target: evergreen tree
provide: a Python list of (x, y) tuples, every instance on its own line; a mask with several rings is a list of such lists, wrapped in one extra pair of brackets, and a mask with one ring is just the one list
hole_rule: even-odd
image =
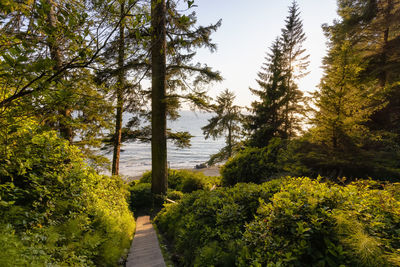
[(260, 97), (261, 102), (253, 102), (250, 111), (254, 114), (247, 117), (249, 118), (246, 127), (250, 133), (249, 144), (252, 146), (262, 147), (267, 146), (272, 137), (276, 136), (285, 139), (295, 136), (300, 130), (301, 115), (304, 110), (302, 105), (304, 101), (303, 94), (298, 88), (296, 83), (298, 79), (304, 77), (309, 63), (308, 59), (309, 55), (304, 55), (305, 51), (302, 45), (306, 38), (304, 32), (299, 10), (295, 0), (289, 8), (289, 14), (285, 20), (286, 24), (282, 31), (281, 36), (273, 43), (270, 54), (266, 63), (259, 74), (258, 84), (263, 89), (259, 90), (250, 89), (254, 94)]
[[(385, 94), (384, 102), (388, 102), (386, 106), (373, 113), (368, 124), (371, 130), (384, 130), (400, 136), (400, 88), (399, 84), (400, 78), (400, 53), (398, 47), (400, 47), (400, 2), (395, 0), (360, 0), (349, 2), (350, 1), (338, 0), (339, 14), (342, 18), (341, 22), (334, 25), (339, 29), (347, 33), (351, 39), (354, 46), (366, 67), (361, 74), (362, 79), (368, 81), (375, 78), (378, 82), (376, 86), (380, 87), (380, 91)], [(383, 102), (379, 102), (375, 105), (381, 105)]]
[(291, 6), (289, 8), (289, 14), (285, 21), (285, 26), (282, 30), (281, 38), (284, 61), (284, 68), (286, 76), (286, 81), (287, 91), (285, 96), (286, 100), (285, 109), (284, 113), (285, 117), (284, 127), (285, 137), (288, 138), (295, 136), (300, 129), (300, 119), (299, 115), (303, 112), (302, 102), (304, 101), (303, 94), (298, 88), (297, 84), (297, 80), (307, 75), (307, 68), (309, 64), (309, 55), (305, 55), (305, 49), (303, 48), (303, 44), (306, 38), (303, 28), (303, 24), (300, 15), (299, 8), (296, 1), (293, 1)]
[[(112, 90), (111, 98), (115, 104), (115, 121), (114, 130), (105, 141), (107, 149), (112, 142), (113, 149), (112, 166), (111, 172), (114, 176), (119, 174), (119, 162), (123, 135), (132, 137), (131, 127), (123, 129), (123, 113), (128, 111), (135, 112), (141, 109), (144, 104), (137, 101), (140, 91), (139, 81), (145, 77), (144, 73), (151, 67), (145, 63), (147, 55), (143, 43), (147, 41), (148, 37), (144, 37), (139, 33), (147, 22), (146, 17), (142, 15), (146, 11), (143, 5), (139, 5), (137, 1), (133, 2), (125, 0), (121, 0), (116, 3), (112, 2), (104, 6), (101, 10), (106, 10), (107, 22), (109, 29), (118, 26), (118, 32), (109, 43), (98, 61), (102, 65), (97, 72), (97, 80), (100, 84), (104, 84)], [(133, 122), (125, 124), (128, 126), (140, 126), (135, 113), (130, 120)], [(135, 133), (135, 138), (139, 135)]]
[(320, 174), (335, 179), (344, 176), (348, 178), (360, 178), (371, 177), (382, 179), (399, 177), (399, 148), (395, 141), (395, 136), (383, 130), (374, 130), (369, 127), (371, 116), (382, 108), (385, 104), (385, 98), (380, 86), (380, 81), (372, 76), (368, 78), (364, 76), (369, 66), (369, 62), (365, 60), (364, 56), (359, 47), (354, 44), (354, 38), (340, 22), (336, 22), (331, 26), (323, 26), (329, 41), (329, 54), (324, 60), (324, 75), (321, 81), (320, 90), (314, 94), (316, 110), (312, 121), (315, 126), (300, 144), (298, 150), (300, 161), (316, 175)]
[[(191, 63), (196, 54), (194, 49), (205, 47), (213, 51), (217, 48), (211, 41), (211, 34), (219, 27), (221, 22), (204, 27), (196, 25), (196, 16), (194, 12), (187, 15), (177, 9), (177, 1), (168, 1), (168, 6), (163, 1), (152, 0), (152, 41), (151, 45), (152, 57), (152, 89), (151, 93), (152, 103), (152, 134), (151, 138), (152, 144), (152, 192), (156, 194), (165, 194), (167, 183), (167, 154), (166, 141), (167, 137), (166, 120), (167, 116), (173, 119), (178, 117), (177, 111), (182, 101), (186, 101), (195, 107), (208, 107), (208, 98), (201, 85), (217, 80), (221, 80), (219, 73), (212, 71), (210, 67)], [(187, 1), (189, 11), (193, 6), (194, 1)], [(188, 137), (184, 134), (177, 137)]]
[(166, 82), (166, 11), (167, 13), (165, 0), (151, 0), (151, 24), (153, 29), (152, 36), (152, 47), (151, 51), (152, 59), (152, 116), (152, 139), (151, 143), (152, 153), (152, 193), (157, 194), (166, 194), (167, 186), (167, 140), (166, 142), (167, 119)]
[(250, 134), (249, 141), (249, 146), (263, 147), (267, 146), (270, 140), (274, 137), (285, 137), (285, 109), (287, 105), (288, 98), (286, 97), (287, 91), (287, 79), (284, 67), (285, 65), (282, 45), (279, 39), (277, 38), (271, 47), (271, 51), (266, 58), (266, 63), (264, 63), (262, 69), (258, 74), (257, 82), (261, 89), (259, 90), (249, 88), (256, 95), (260, 98), (260, 102), (256, 101), (251, 104), (251, 110), (252, 115), (247, 116), (245, 127)]
[(222, 161), (229, 158), (233, 155), (233, 151), (238, 142), (237, 143), (241, 129), (240, 125), (242, 120), (242, 116), (240, 111), (240, 107), (233, 104), (235, 97), (234, 93), (227, 89), (218, 96), (216, 100), (216, 104), (211, 107), (211, 111), (215, 112), (215, 116), (208, 120), (208, 124), (202, 128), (204, 134), (206, 139), (212, 137), (215, 139), (224, 135), (226, 135), (226, 146), (220, 150), (217, 154), (211, 156), (208, 165), (213, 165), (214, 163)]
[(376, 94), (373, 82), (369, 84), (364, 84), (360, 82), (360, 74), (364, 69), (360, 59), (348, 39), (342, 39), (338, 43), (332, 42), (328, 57), (326, 58), (324, 67), (325, 71), (324, 76), (321, 81), (320, 90), (314, 94), (315, 104), (317, 108), (313, 122), (316, 126), (315, 131), (315, 138), (337, 152), (353, 149), (365, 138), (369, 135), (368, 129), (364, 126), (371, 115), (377, 108), (373, 104)]

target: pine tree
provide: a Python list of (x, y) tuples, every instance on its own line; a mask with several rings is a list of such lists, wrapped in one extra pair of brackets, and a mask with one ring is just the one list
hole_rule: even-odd
[(215, 112), (215, 116), (214, 116), (208, 120), (208, 124), (202, 128), (204, 134), (206, 139), (211, 137), (215, 139), (224, 135), (226, 135), (226, 146), (220, 150), (217, 154), (211, 156), (210, 160), (207, 164), (212, 165), (217, 162), (227, 159), (233, 155), (233, 151), (237, 143), (241, 129), (240, 125), (242, 120), (242, 117), (239, 106), (233, 104), (235, 97), (234, 93), (227, 89), (218, 96), (216, 100), (216, 104), (212, 106), (211, 110)]
[(245, 127), (250, 132), (249, 143), (250, 146), (263, 147), (267, 146), (270, 140), (274, 137), (285, 137), (285, 109), (287, 105), (288, 98), (286, 97), (287, 91), (286, 75), (284, 67), (285, 65), (282, 45), (278, 37), (271, 47), (271, 51), (266, 58), (266, 63), (264, 63), (262, 69), (258, 74), (257, 82), (261, 89), (259, 90), (249, 88), (256, 95), (260, 98), (260, 102), (256, 101), (251, 104), (251, 110), (252, 115), (247, 116)]
[(373, 113), (368, 124), (371, 130), (383, 130), (400, 135), (400, 100), (400, 88), (399, 84), (400, 78), (400, 53), (398, 48), (400, 45), (400, 2), (395, 0), (362, 0), (350, 1), (340, 0), (338, 3), (338, 12), (341, 17), (341, 22), (334, 25), (336, 30), (346, 32), (351, 40), (356, 52), (360, 56), (365, 67), (360, 76), (363, 79), (359, 82), (374, 80), (378, 80), (376, 86), (380, 87), (380, 91), (386, 95), (382, 102), (374, 103), (379, 106), (387, 102), (387, 105)]
[(329, 54), (324, 60), (324, 75), (320, 84), (320, 90), (314, 94), (316, 108), (313, 121), (314, 126), (307, 137), (308, 145), (304, 143), (298, 153), (302, 154), (301, 161), (305, 162), (308, 168), (312, 169), (319, 174), (335, 179), (344, 176), (351, 178), (371, 177), (382, 178), (386, 176), (398, 177), (398, 149), (391, 136), (383, 131), (372, 131), (368, 126), (372, 114), (382, 108), (384, 100), (380, 91), (378, 79), (365, 79), (363, 74), (368, 66), (358, 48), (354, 46), (353, 39), (344, 28), (335, 24), (331, 26), (323, 26), (329, 41)]
[(364, 69), (360, 58), (354, 50), (349, 40), (342, 39), (337, 43), (331, 43), (331, 48), (328, 56), (325, 60), (324, 68), (325, 72), (320, 85), (320, 91), (314, 94), (315, 104), (317, 108), (313, 122), (316, 126), (315, 140), (318, 140), (326, 145), (334, 151), (338, 152), (348, 150), (360, 144), (363, 139), (369, 135), (368, 129), (364, 125), (368, 121), (370, 116), (377, 108), (372, 104), (375, 100), (373, 96), (377, 96), (372, 82), (369, 85), (360, 83), (360, 74)]
[[(219, 27), (221, 22), (204, 27), (195, 25), (197, 20), (194, 12), (187, 15), (178, 10), (177, 1), (168, 1), (168, 7), (164, 1), (152, 0), (152, 42), (151, 46), (152, 52), (152, 91), (151, 95), (152, 101), (152, 176), (152, 192), (156, 194), (165, 194), (167, 183), (167, 153), (166, 142), (167, 136), (166, 121), (167, 115), (174, 119), (178, 116), (177, 111), (183, 100), (196, 107), (208, 107), (208, 98), (201, 85), (217, 80), (222, 80), (218, 72), (212, 71), (210, 67), (191, 63), (196, 54), (194, 49), (205, 47), (213, 51), (217, 48), (211, 41), (211, 34)], [(187, 1), (189, 10), (194, 7), (193, 1)]]
[(152, 38), (152, 47), (151, 51), (152, 59), (152, 121), (152, 139), (151, 143), (152, 151), (152, 192), (155, 194), (166, 194), (167, 186), (167, 154), (166, 129), (167, 125), (166, 118), (167, 115), (166, 86), (166, 5), (165, 0), (151, 0), (151, 24), (153, 29)]
[(306, 38), (303, 28), (303, 24), (300, 15), (299, 8), (296, 1), (293, 1), (291, 6), (289, 8), (289, 14), (285, 21), (285, 26), (282, 30), (281, 38), (285, 69), (287, 90), (285, 98), (286, 98), (284, 130), (286, 138), (294, 137), (300, 129), (300, 119), (299, 115), (303, 112), (302, 102), (304, 101), (302, 92), (298, 89), (297, 82), (298, 79), (303, 77), (308, 74), (306, 70), (309, 64), (309, 55), (305, 55), (305, 49), (303, 48), (303, 44)]

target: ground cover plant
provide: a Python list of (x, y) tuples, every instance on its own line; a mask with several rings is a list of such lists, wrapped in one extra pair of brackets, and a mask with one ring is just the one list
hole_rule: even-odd
[(214, 191), (198, 191), (185, 195), (178, 204), (168, 204), (158, 215), (155, 220), (158, 228), (171, 243), (173, 252), (178, 265), (185, 266), (338, 266), (398, 266), (400, 258), (400, 202), (399, 194), (400, 185), (361, 180), (345, 186), (304, 178), (288, 178), (281, 180), (274, 180), (261, 185), (247, 184), (238, 184), (231, 188), (220, 188)]

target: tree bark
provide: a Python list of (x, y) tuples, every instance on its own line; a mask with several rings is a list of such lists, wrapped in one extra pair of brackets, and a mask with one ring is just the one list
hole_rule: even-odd
[[(73, 132), (71, 128), (68, 124), (68, 122), (71, 118), (71, 109), (69, 108), (67, 103), (62, 103), (66, 106), (61, 105), (61, 107), (57, 110), (61, 118), (58, 120), (60, 136), (72, 143), (73, 136)], [(61, 70), (63, 65), (62, 54), (59, 44), (60, 40), (56, 38), (54, 32), (52, 32), (52, 40), (48, 42), (49, 49), (50, 51), (51, 59), (55, 61), (55, 71), (57, 72)], [(52, 30), (56, 29), (57, 25), (57, 19), (55, 14), (55, 10), (56, 4), (53, 0), (47, 0), (47, 4), (49, 5), (48, 20), (49, 25)], [(57, 82), (60, 78), (55, 81)]]
[(112, 165), (112, 175), (119, 175), (120, 148), (121, 149), (122, 122), (122, 118), (124, 101), (123, 93), (125, 84), (124, 58), (125, 58), (125, 34), (124, 32), (125, 28), (124, 21), (123, 17), (125, 16), (124, 2), (122, 2), (120, 8), (121, 19), (122, 18), (119, 28), (119, 33), (118, 56), (118, 81), (116, 93), (117, 97), (116, 118), (115, 130), (114, 147)]
[(151, 0), (151, 23), (153, 31), (152, 36), (152, 46), (151, 50), (152, 60), (152, 137), (151, 141), (152, 151), (152, 193), (164, 195), (167, 190), (167, 152), (166, 129), (166, 110), (167, 106), (166, 99), (166, 18), (166, 5), (165, 0)]

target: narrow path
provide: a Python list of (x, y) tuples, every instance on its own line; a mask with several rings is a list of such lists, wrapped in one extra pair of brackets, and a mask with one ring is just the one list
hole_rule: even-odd
[(155, 231), (150, 221), (150, 216), (141, 216), (137, 218), (136, 226), (136, 230), (135, 234), (129, 253), (126, 265), (126, 267), (164, 267), (166, 266), (160, 249), (158, 239)]

